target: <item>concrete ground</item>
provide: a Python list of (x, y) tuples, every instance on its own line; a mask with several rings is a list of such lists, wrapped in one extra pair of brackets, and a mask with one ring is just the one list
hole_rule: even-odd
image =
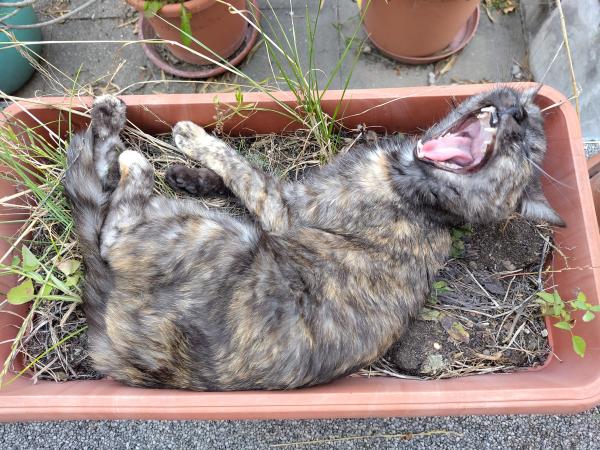
[[(205, 82), (175, 80), (151, 64), (137, 43), (126, 45), (121, 43), (107, 44), (78, 42), (67, 44), (46, 44), (42, 56), (65, 75), (48, 67), (56, 79), (53, 83), (40, 72), (17, 94), (24, 97), (39, 95), (63, 94), (65, 87), (72, 88), (75, 77), (82, 92), (101, 92), (105, 90), (134, 94), (189, 92), (199, 92), (207, 89)], [(479, 29), (473, 40), (455, 60), (447, 72), (436, 78), (435, 83), (496, 81), (504, 82), (513, 80), (527, 70), (526, 46), (519, 14), (502, 15), (498, 13), (494, 23), (482, 12)], [(62, 23), (42, 29), (45, 41), (98, 41), (102, 40), (135, 41), (137, 29), (136, 15), (123, 0), (103, 0)], [(397, 63), (381, 55), (369, 44), (353, 71), (349, 87), (368, 88), (425, 85), (431, 82), (429, 73), (440, 72), (447, 62), (420, 66), (409, 66)], [(331, 73), (340, 57), (345, 45), (358, 23), (358, 10), (353, 0), (326, 0), (321, 12), (316, 37), (316, 65), (325, 77)], [(265, 46), (261, 44), (239, 68), (256, 80), (272, 77)], [(284, 29), (291, 30), (290, 5), (289, 0), (271, 0), (272, 9), (262, 0), (263, 24), (273, 23), (275, 14), (281, 21)], [(306, 55), (306, 37), (304, 2), (295, 1), (293, 16), (299, 50), (302, 55)], [(38, 9), (43, 18), (54, 17), (68, 6), (81, 4), (86, 0), (38, 0)], [(333, 89), (343, 87), (352, 59), (352, 54), (332, 85)], [(316, 16), (318, 0), (308, 0), (310, 17)], [(235, 77), (226, 75), (214, 81), (235, 81)]]
[[(122, 421), (42, 423), (20, 423), (0, 425), (0, 448), (260, 448), (308, 440), (324, 441), (302, 448), (441, 448), (481, 449), (486, 448), (600, 448), (596, 435), (600, 429), (600, 408), (588, 412), (570, 416), (528, 416), (405, 418), (359, 420), (196, 422)], [(449, 64), (445, 61), (436, 65), (410, 66), (399, 64), (382, 56), (370, 46), (361, 54), (349, 85), (356, 88), (406, 86), (487, 81), (504, 82), (527, 77), (527, 48), (518, 12), (506, 16), (496, 12), (492, 22), (483, 11), (479, 29), (473, 41)], [(53, 75), (53, 82), (39, 73), (17, 94), (24, 97), (61, 94), (74, 87), (80, 94), (108, 92), (139, 94), (182, 92), (197, 92), (216, 89), (202, 82), (176, 80), (157, 69), (149, 62), (138, 44), (106, 43), (47, 44), (44, 48), (45, 67)], [(122, 0), (104, 0), (64, 22), (44, 29), (44, 36), (47, 41), (116, 40), (132, 41), (136, 39), (136, 16)], [(326, 74), (333, 69), (357, 20), (356, 4), (350, 0), (325, 0), (317, 33), (316, 65)], [(264, 46), (260, 44), (241, 68), (255, 79), (269, 78), (271, 74)], [(84, 0), (39, 0), (37, 9), (44, 18), (53, 17), (70, 7), (82, 4)], [(266, 7), (267, 1), (262, 0), (265, 21), (277, 15), (289, 30), (289, 1), (272, 0), (273, 9)], [(306, 33), (303, 24), (305, 12), (300, 2), (294, 2), (297, 37), (301, 53), (305, 54)], [(347, 64), (331, 85), (334, 89), (342, 87), (349, 68)], [(380, 434), (405, 434), (405, 438), (380, 438)], [(318, 1), (310, 0), (309, 9), (313, 16)], [(331, 441), (352, 436), (369, 436), (361, 439)], [(227, 75), (214, 81), (235, 81), (234, 77)]]

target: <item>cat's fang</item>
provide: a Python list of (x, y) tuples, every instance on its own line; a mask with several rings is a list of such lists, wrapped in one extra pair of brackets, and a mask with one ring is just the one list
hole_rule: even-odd
[(481, 114), (477, 116), (480, 119), (484, 118), (481, 116), (485, 113), (489, 114), (489, 124), (493, 127), (497, 125), (498, 123), (498, 118), (497, 109), (493, 106), (489, 106), (480, 109)]
[(422, 152), (423, 144), (421, 140), (419, 139), (417, 143), (417, 155), (420, 159), (423, 155)]

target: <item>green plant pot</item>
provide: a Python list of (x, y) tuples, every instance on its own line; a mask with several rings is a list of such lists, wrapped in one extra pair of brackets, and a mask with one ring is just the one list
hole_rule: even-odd
[[(5, 48), (13, 44), (11, 37), (5, 33), (12, 34), (17, 41), (42, 41), (42, 36), (40, 28), (12, 30), (13, 29), (3, 30), (0, 27), (0, 90), (5, 93), (9, 94), (14, 92), (26, 83), (33, 73), (34, 69), (30, 63), (21, 53), (17, 48)], [(15, 15), (4, 21), (10, 25), (29, 25), (37, 22), (37, 18), (34, 11), (30, 6), (22, 9)], [(8, 7), (2, 7), (2, 3), (14, 3), (14, 0), (0, 0), (0, 18), (14, 11), (14, 8)], [(36, 44), (25, 47), (21, 47), (21, 51), (28, 51), (34, 56), (40, 52), (41, 44)]]

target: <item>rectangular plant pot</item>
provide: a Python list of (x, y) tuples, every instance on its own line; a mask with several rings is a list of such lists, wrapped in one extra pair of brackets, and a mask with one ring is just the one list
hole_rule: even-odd
[[(0, 420), (67, 419), (187, 419), (313, 418), (521, 413), (563, 413), (580, 411), (600, 403), (600, 320), (584, 323), (579, 319), (575, 331), (588, 342), (587, 356), (580, 358), (572, 351), (569, 333), (552, 327), (548, 329), (555, 356), (542, 367), (510, 374), (488, 374), (448, 380), (428, 381), (350, 377), (319, 387), (279, 392), (254, 391), (250, 392), (206, 393), (126, 387), (110, 380), (65, 382), (60, 383), (41, 381), (36, 384), (24, 376), (0, 391)], [(555, 279), (563, 298), (572, 298), (578, 289), (584, 291), (591, 303), (598, 304), (600, 284), (600, 241), (577, 117), (565, 96), (545, 86), (540, 92), (537, 101), (541, 107), (560, 104), (546, 113), (548, 148), (545, 169), (557, 182), (544, 177), (544, 189), (552, 205), (568, 223), (567, 228), (557, 230), (554, 239), (568, 258), (569, 270), (564, 270), (564, 258), (555, 258)], [(427, 127), (447, 113), (453, 101), (490, 89), (491, 85), (457, 86), (347, 91), (341, 110), (345, 126), (353, 127), (364, 123), (379, 130), (411, 132)], [(210, 124), (215, 118), (215, 94), (185, 95), (124, 96), (130, 121), (148, 133), (166, 132), (179, 120), (192, 120), (200, 124)], [(236, 117), (226, 123), (225, 131), (242, 134), (288, 131), (296, 126), (283, 116), (263, 110), (278, 107), (266, 94), (245, 94), (244, 101), (255, 104), (262, 109), (244, 118)], [(10, 115), (31, 125), (41, 122), (55, 128), (58, 118), (68, 119), (67, 113), (59, 110), (72, 100), (56, 98), (42, 98), (33, 103), (14, 104), (4, 111), (5, 120), (11, 121)], [(15, 336), (18, 317), (0, 313), (0, 343)], [(341, 92), (328, 92), (323, 99), (324, 108), (331, 113), (340, 97)], [(234, 94), (219, 94), (219, 105), (237, 105)], [(74, 129), (83, 128), (87, 119), (83, 116), (73, 115)], [(5, 183), (0, 188), (0, 197), (13, 194), (16, 188)], [(0, 292), (6, 292), (16, 281), (3, 278)], [(0, 362), (6, 358), (10, 347), (7, 342), (0, 347)], [(276, 97), (293, 104), (293, 97), (288, 93), (276, 93)], [(17, 230), (5, 225), (0, 234), (8, 236)], [(80, 111), (91, 103), (89, 98), (81, 100)], [(6, 241), (0, 244), (1, 255), (7, 251)]]

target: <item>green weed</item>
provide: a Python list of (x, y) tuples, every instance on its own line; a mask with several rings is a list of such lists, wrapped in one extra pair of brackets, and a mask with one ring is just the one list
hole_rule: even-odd
[(574, 316), (575, 312), (584, 312), (582, 319), (583, 322), (590, 322), (596, 317), (595, 313), (600, 312), (600, 305), (591, 305), (583, 292), (579, 292), (576, 298), (572, 300), (564, 301), (555, 289), (552, 293), (546, 292), (541, 292), (537, 293), (538, 298), (536, 300), (540, 305), (544, 316), (552, 317), (559, 321), (552, 326), (567, 331), (571, 334), (573, 349), (578, 356), (584, 357), (587, 345), (585, 339), (574, 334), (573, 329), (576, 323)]

